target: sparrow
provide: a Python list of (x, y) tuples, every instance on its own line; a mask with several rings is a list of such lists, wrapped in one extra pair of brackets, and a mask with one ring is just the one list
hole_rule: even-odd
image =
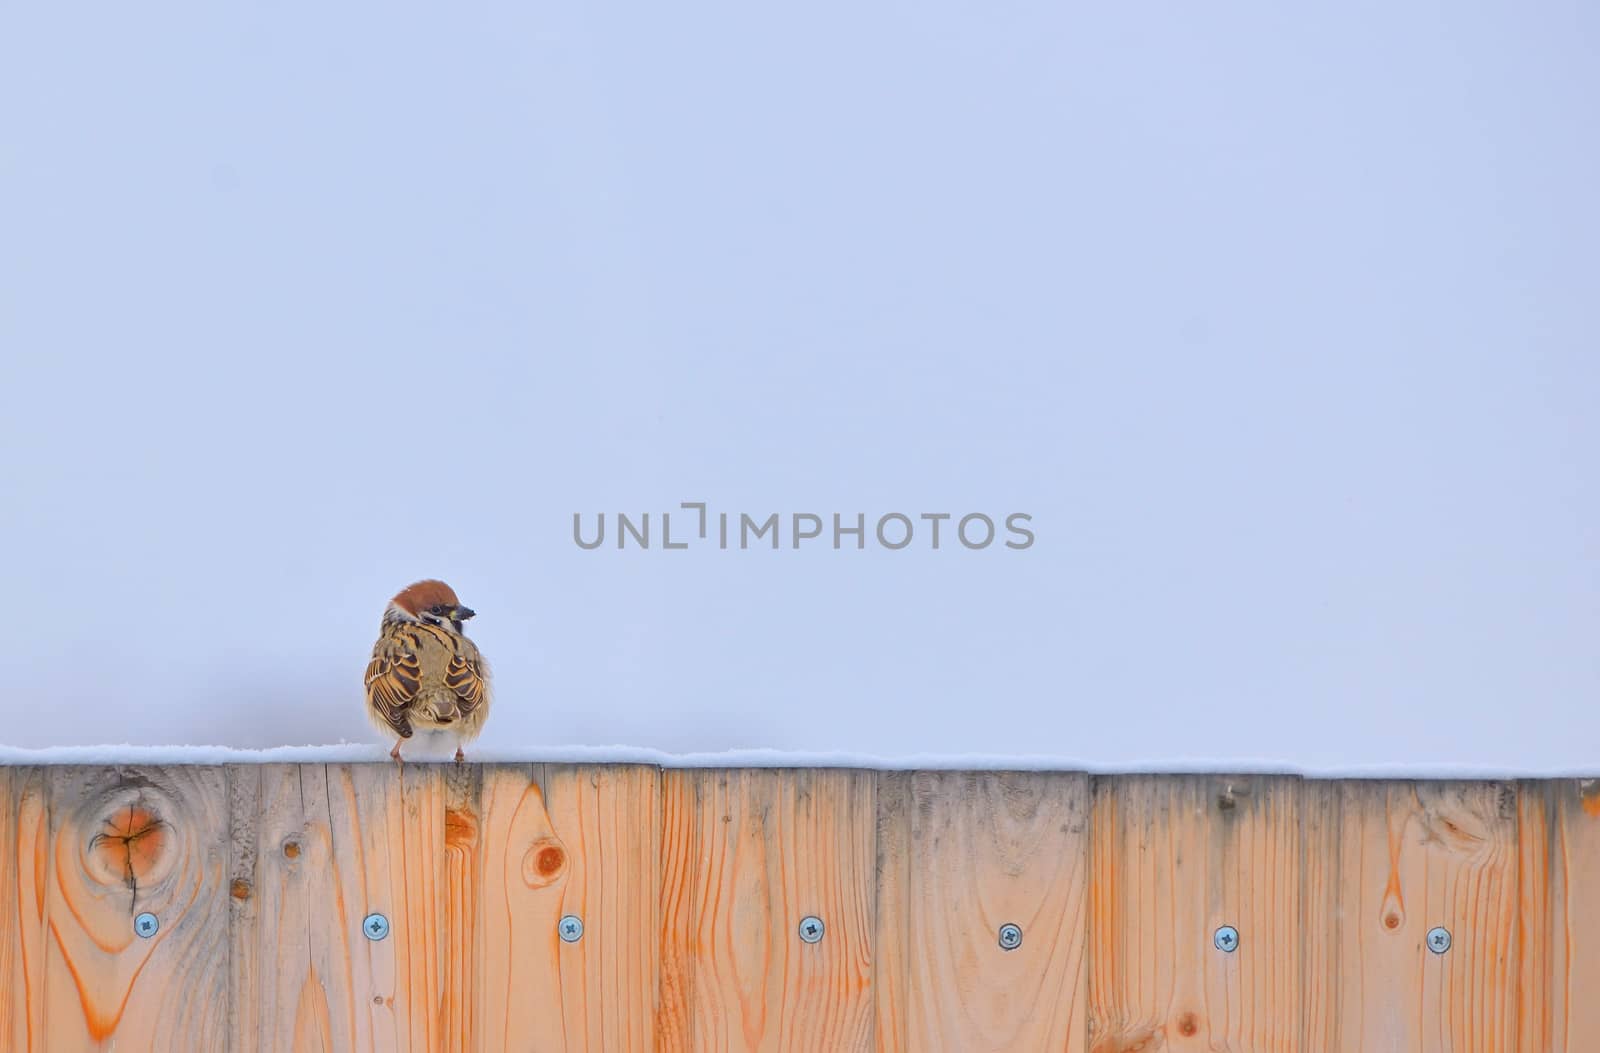
[(403, 766), (400, 747), (416, 728), (453, 730), (457, 743), (455, 762), (464, 763), (463, 744), (474, 740), (481, 731), (490, 706), (489, 671), (481, 652), (463, 632), (463, 624), (476, 613), (461, 604), (453, 590), (444, 582), (430, 579), (411, 584), (394, 596), (383, 614), (379, 635), (364, 677), (368, 716), (380, 731), (397, 737), (390, 757)]

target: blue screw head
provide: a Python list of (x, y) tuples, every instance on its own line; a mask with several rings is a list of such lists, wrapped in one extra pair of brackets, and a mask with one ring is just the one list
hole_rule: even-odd
[(1008, 951), (1021, 947), (1023, 934), (1021, 929), (1017, 924), (1007, 923), (1002, 925), (998, 931), (998, 941), (1001, 948)]
[(1427, 945), (1434, 954), (1441, 955), (1447, 952), (1451, 948), (1452, 940), (1450, 932), (1442, 927), (1434, 927), (1427, 935)]
[(822, 940), (825, 930), (825, 926), (821, 919), (815, 916), (808, 916), (802, 919), (799, 928), (799, 935), (803, 942), (809, 944), (816, 944)]
[(134, 920), (134, 930), (139, 937), (148, 939), (155, 935), (159, 928), (159, 919), (151, 912), (141, 912)]
[(1231, 925), (1224, 925), (1216, 930), (1214, 937), (1214, 944), (1217, 948), (1225, 953), (1232, 953), (1239, 947), (1240, 938), (1238, 930)]
[(364, 919), (362, 929), (368, 939), (375, 942), (383, 940), (389, 933), (390, 925), (388, 920), (382, 913), (371, 913)]
[(582, 938), (584, 930), (583, 921), (575, 915), (566, 915), (559, 921), (558, 932), (563, 942), (574, 943)]

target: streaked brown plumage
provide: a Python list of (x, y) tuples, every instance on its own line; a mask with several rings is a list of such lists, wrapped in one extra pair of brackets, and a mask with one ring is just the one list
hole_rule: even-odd
[(380, 730), (397, 737), (391, 756), (399, 764), (401, 744), (418, 728), (451, 730), (457, 738), (456, 762), (464, 761), (462, 745), (478, 737), (488, 713), (491, 697), (488, 667), (477, 647), (462, 632), (462, 624), (475, 613), (461, 604), (452, 589), (442, 581), (422, 580), (403, 589), (389, 602), (365, 677), (368, 716)]

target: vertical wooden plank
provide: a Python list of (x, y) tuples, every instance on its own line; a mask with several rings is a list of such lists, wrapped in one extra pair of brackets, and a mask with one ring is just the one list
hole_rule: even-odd
[(476, 1053), (480, 1048), (480, 999), (477, 995), (480, 985), (489, 981), (478, 973), (478, 949), (483, 840), (482, 815), (483, 770), (478, 764), (449, 767), (445, 773), (446, 804), (445, 819), (445, 954), (443, 984), (445, 1053)]
[[(48, 773), (50, 846), (48, 852), (46, 907), (50, 935), (44, 976), (48, 1049), (76, 1051), (98, 1049), (209, 1051), (225, 1048), (229, 1025), (229, 997), (226, 785), (223, 771), (217, 767), (55, 768)], [(147, 912), (159, 921), (159, 929), (147, 939), (135, 934), (135, 916)]]
[(653, 1031), (655, 1053), (688, 1053), (692, 1048), (692, 998), (696, 873), (700, 852), (698, 840), (696, 774), (680, 770), (660, 771), (660, 819), (658, 879), (658, 992)]
[[(1426, 1053), (1488, 1053), (1516, 1049), (1519, 1027), (1514, 976), (1518, 966), (1516, 935), (1519, 860), (1515, 790), (1503, 784), (1346, 782), (1341, 788), (1343, 851), (1339, 860), (1337, 904), (1330, 923), (1340, 926), (1337, 1019), (1338, 1048), (1357, 1050), (1403, 1049)], [(1447, 954), (1433, 954), (1425, 942), (1433, 927), (1448, 928), (1452, 942)]]
[(1300, 931), (1303, 1034), (1301, 1048), (1307, 1053), (1341, 1053), (1346, 1048), (1340, 1041), (1340, 997), (1346, 980), (1341, 973), (1346, 922), (1341, 901), (1345, 843), (1341, 783), (1334, 781), (1309, 781), (1301, 784), (1300, 811), (1302, 829)]
[[(282, 902), (292, 907), (285, 924), (298, 931), (297, 912), (303, 909), (308, 965), (297, 990), (281, 990), (281, 996), (294, 998), (294, 1053), (352, 1053), (373, 1048), (370, 1016), (372, 995), (359, 990), (354, 964), (358, 955), (366, 956), (361, 928), (367, 909), (361, 898), (350, 898), (340, 867), (350, 853), (351, 836), (344, 821), (335, 822), (332, 800), (339, 784), (338, 770), (321, 764), (304, 764), (295, 769), (297, 794), (282, 798), (281, 828), (275, 825), (262, 841), (277, 848), (259, 856), (276, 878), (287, 884)], [(290, 825), (296, 795), (299, 803), (300, 835)]]
[[(443, 1047), (442, 1027), (445, 891), (445, 787), (439, 765), (410, 764), (399, 770), (385, 764), (332, 766), (327, 771), (327, 816), (337, 903), (345, 907), (322, 923), (337, 922), (337, 931), (325, 933), (348, 951), (349, 996), (352, 1002), (356, 1048), (430, 1053)], [(390, 928), (383, 939), (368, 939), (361, 931), (362, 920), (372, 913), (383, 914)]]
[[(1200, 776), (1176, 778), (1139, 776), (1096, 780), (1093, 795), (1090, 865), (1090, 1034), (1093, 1053), (1117, 1053), (1154, 1047), (1184, 1053), (1225, 1049), (1239, 1053), (1292, 1053), (1301, 1049), (1300, 837), (1297, 781), (1289, 778)], [(1232, 954), (1216, 948), (1213, 934), (1225, 924), (1238, 930), (1241, 940)]]
[(1515, 1048), (1519, 1053), (1567, 1053), (1564, 1045), (1554, 1040), (1555, 1003), (1558, 997), (1553, 970), (1559, 936), (1554, 926), (1556, 881), (1552, 866), (1557, 825), (1553, 807), (1558, 793), (1552, 786), (1530, 781), (1517, 786), (1517, 901), (1514, 969), (1518, 1036)]
[[(262, 930), (259, 891), (257, 887), (258, 829), (263, 771), (259, 765), (229, 765), (224, 770), (228, 796), (229, 968), (229, 1002), (231, 1007), (228, 1049), (272, 1048), (278, 1000), (262, 997), (264, 989), (283, 973), (262, 941), (271, 934)], [(279, 925), (290, 924), (286, 919), (280, 919)]]
[(1525, 1017), (1522, 1022), (1523, 1050), (1574, 1053), (1594, 1048), (1600, 1027), (1600, 910), (1595, 907), (1600, 901), (1600, 779), (1560, 780), (1545, 785), (1542, 797), (1549, 807), (1537, 811), (1529, 805), (1522, 810), (1523, 878), (1525, 910), (1536, 893), (1543, 893), (1546, 925), (1541, 946), (1524, 949), (1524, 986), (1536, 987), (1537, 997), (1525, 995), (1521, 1003)]
[(635, 766), (550, 766), (545, 768), (545, 803), (555, 836), (567, 851), (567, 871), (560, 887), (560, 914), (578, 917), (583, 925), (581, 940), (559, 944), (556, 956), (562, 1011), (560, 1018), (547, 1021), (533, 1048), (570, 1053), (586, 1050), (649, 1053), (656, 997), (658, 949), (656, 873), (659, 859), (658, 775), (654, 768)]
[(913, 846), (914, 772), (883, 772), (878, 776), (876, 845), (877, 877), (873, 968), (875, 1047), (878, 1053), (909, 1053), (917, 1048), (914, 1044), (910, 985), (914, 948), (911, 929), (914, 897), (912, 868)]
[[(1088, 779), (1076, 774), (923, 772), (885, 778), (880, 797), (877, 972), (879, 1050), (979, 1053), (1043, 1050), (1083, 1053), (1086, 1043), (1085, 975)], [(1019, 927), (1023, 942), (1010, 950), (1001, 946), (999, 932), (1008, 923)]]
[(47, 798), (43, 769), (0, 767), (0, 1047), (18, 1053), (35, 1053), (46, 1048), (44, 1026), (45, 912), (46, 867), (49, 840)]
[(551, 1028), (563, 1020), (557, 925), (561, 915), (561, 892), (568, 870), (567, 847), (555, 836), (540, 783), (544, 769), (527, 765), (496, 765), (483, 768), (479, 813), (479, 857), (476, 866), (482, 884), (476, 895), (475, 975), (482, 978), (476, 989), (475, 1027), (484, 1053), (542, 1053)]
[(228, 768), (231, 837), (229, 890), (232, 1001), (234, 1005), (230, 1049), (346, 1052), (356, 1049), (355, 1017), (346, 964), (353, 947), (349, 921), (337, 893), (327, 807), (327, 770), (321, 765), (239, 765)]
[[(749, 1051), (828, 1050), (832, 1053), (871, 1050), (874, 1039), (872, 976), (875, 871), (875, 779), (871, 773), (839, 770), (719, 771), (694, 772), (696, 836), (663, 843), (669, 850), (695, 849), (688, 943), (663, 955), (689, 964), (692, 1049), (724, 1052)], [(821, 918), (826, 931), (819, 943), (802, 943), (797, 929), (807, 915)]]

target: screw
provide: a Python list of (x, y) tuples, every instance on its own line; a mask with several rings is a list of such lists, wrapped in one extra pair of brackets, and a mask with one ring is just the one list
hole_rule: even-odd
[(1452, 942), (1451, 932), (1442, 927), (1435, 927), (1428, 932), (1426, 939), (1429, 949), (1437, 955), (1442, 955), (1450, 949)]
[(371, 913), (363, 920), (363, 930), (368, 939), (372, 941), (381, 941), (389, 934), (390, 926), (388, 919), (382, 913)]
[(1233, 953), (1237, 948), (1240, 941), (1240, 936), (1237, 929), (1229, 925), (1225, 925), (1218, 928), (1214, 935), (1214, 944), (1216, 948), (1226, 953)]
[(137, 915), (134, 921), (134, 928), (137, 935), (147, 939), (155, 935), (159, 928), (159, 921), (155, 914), (144, 912)]
[(1007, 923), (1000, 927), (998, 933), (998, 940), (1000, 948), (1009, 951), (1017, 949), (1021, 945), (1023, 936), (1021, 928), (1015, 924)]
[(820, 918), (813, 916), (807, 916), (801, 920), (799, 927), (799, 934), (802, 941), (808, 944), (814, 944), (820, 942), (825, 932), (825, 926)]
[(561, 918), (558, 927), (558, 932), (563, 942), (574, 943), (582, 938), (584, 928), (582, 920), (574, 915), (567, 915)]

